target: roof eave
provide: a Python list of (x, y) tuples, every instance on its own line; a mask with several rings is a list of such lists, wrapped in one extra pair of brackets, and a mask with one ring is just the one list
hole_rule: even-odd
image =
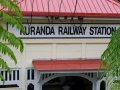
[(22, 11), (24, 17), (25, 16), (48, 16), (61, 17), (66, 17), (64, 16), (69, 17), (92, 17), (105, 18), (120, 18), (120, 14), (106, 13), (68, 13), (70, 12), (66, 13), (62, 12), (61, 13), (57, 12), (36, 12), (26, 11)]

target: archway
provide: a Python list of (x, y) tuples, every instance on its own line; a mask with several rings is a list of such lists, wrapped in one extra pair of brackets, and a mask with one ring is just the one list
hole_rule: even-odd
[(102, 81), (100, 84), (100, 90), (105, 90), (106, 85), (105, 81)]
[(92, 90), (92, 82), (85, 78), (77, 76), (60, 76), (62, 77), (58, 77), (53, 79), (49, 81), (43, 85), (43, 89), (41, 90), (63, 90), (63, 88), (66, 84), (67, 85), (70, 87), (70, 90)]
[(31, 83), (30, 83), (27, 88), (27, 90), (34, 90), (34, 85)]

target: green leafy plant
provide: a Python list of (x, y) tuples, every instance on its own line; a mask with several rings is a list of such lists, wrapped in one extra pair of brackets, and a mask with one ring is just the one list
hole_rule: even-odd
[(117, 80), (113, 82), (111, 88), (111, 90), (120, 90), (120, 81), (118, 80)]
[[(116, 77), (116, 80), (119, 81), (120, 79), (119, 80), (120, 74), (120, 28), (118, 28), (113, 34), (111, 39), (106, 50), (104, 52), (101, 57), (103, 61), (103, 62), (107, 64), (107, 68), (106, 68), (104, 73), (106, 74), (104, 74), (108, 83), (109, 83), (109, 81)], [(113, 90), (117, 90), (117, 89), (112, 89), (114, 88), (116, 88), (115, 85), (118, 85), (118, 81), (117, 84), (116, 82), (112, 84), (116, 84), (111, 87), (113, 88), (111, 89)]]
[[(8, 44), (13, 47), (17, 49), (22, 53), (24, 48), (23, 42), (22, 42), (20, 38), (17, 37), (13, 34), (7, 31), (5, 27), (3, 27), (0, 23), (0, 54), (1, 52), (0, 57), (0, 67), (3, 69), (5, 69), (9, 71), (10, 73), (10, 68), (6, 61), (2, 56), (5, 55), (11, 58), (11, 61), (12, 59), (15, 63), (16, 65), (17, 61), (16, 56), (15, 56), (13, 51), (8, 45)], [(7, 23), (13, 27), (14, 27), (18, 28), (16, 29), (24, 33), (24, 26), (22, 24), (22, 15), (19, 7), (18, 6), (18, 1), (16, 0), (0, 0), (0, 21), (3, 23)], [(0, 72), (0, 78), (4, 79), (3, 78), (3, 77)]]

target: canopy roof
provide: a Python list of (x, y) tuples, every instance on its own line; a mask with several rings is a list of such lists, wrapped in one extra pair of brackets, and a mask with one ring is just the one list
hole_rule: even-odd
[(99, 70), (102, 63), (102, 61), (98, 59), (88, 59), (84, 60), (33, 60), (33, 63), (32, 61), (34, 69), (41, 71), (75, 71), (82, 70), (80, 71), (85, 70), (83, 71), (88, 70), (90, 70), (88, 71), (93, 70)]

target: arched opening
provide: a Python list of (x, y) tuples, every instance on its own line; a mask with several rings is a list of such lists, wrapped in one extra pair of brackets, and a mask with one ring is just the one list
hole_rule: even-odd
[(31, 83), (30, 83), (27, 88), (27, 90), (34, 90), (34, 85)]
[[(43, 85), (43, 90), (92, 90), (92, 82), (85, 78), (77, 76), (61, 76), (63, 77), (58, 77), (53, 79), (49, 81)], [(65, 89), (63, 88), (68, 88), (68, 85), (70, 89)]]
[(102, 81), (100, 84), (100, 90), (105, 90), (106, 85), (105, 82), (106, 81)]

